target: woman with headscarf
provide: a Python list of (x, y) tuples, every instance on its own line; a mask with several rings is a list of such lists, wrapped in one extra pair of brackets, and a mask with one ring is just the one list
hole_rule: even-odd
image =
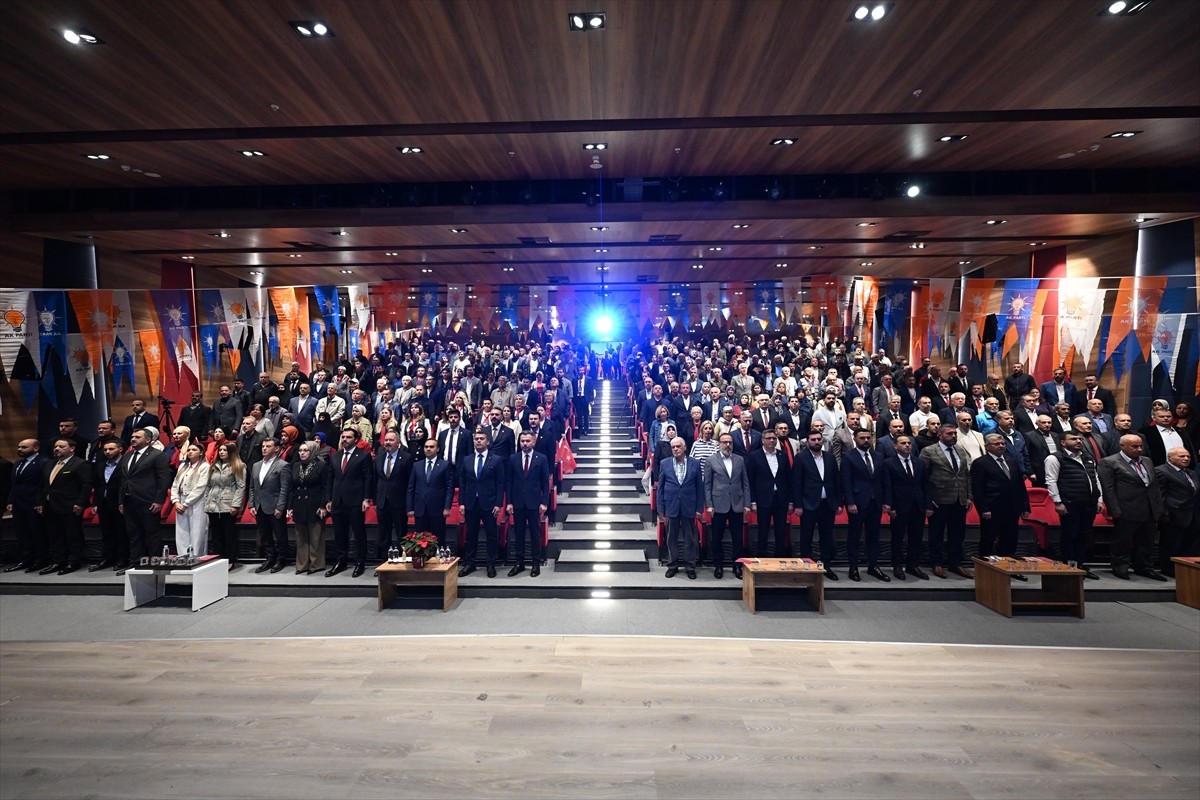
[(290, 466), (292, 473), (289, 492), (288, 507), (296, 531), (296, 574), (307, 574), (325, 570), (324, 521), (326, 515), (325, 506), (330, 501), (332, 490), (332, 469), (327, 461), (317, 456), (318, 442), (304, 442), (298, 446), (298, 460)]
[(336, 424), (331, 421), (330, 415), (326, 412), (320, 412), (313, 427), (313, 434), (320, 433), (324, 435), (326, 443), (331, 442), (336, 442), (340, 433), (340, 429)]
[(227, 441), (228, 437), (224, 428), (218, 426), (213, 429), (208, 443), (206, 449), (206, 460), (210, 465), (214, 463), (217, 458), (219, 446)]
[(278, 438), (279, 444), (279, 450), (276, 456), (287, 463), (294, 463), (298, 457), (297, 449), (300, 437), (299, 429), (292, 425), (288, 425), (281, 428)]

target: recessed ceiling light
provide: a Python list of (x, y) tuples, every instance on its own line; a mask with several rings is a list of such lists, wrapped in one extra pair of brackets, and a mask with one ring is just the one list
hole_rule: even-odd
[(788, 266), (787, 262), (779, 262), (775, 264), (776, 269), (777, 268), (785, 268)]
[(502, 270), (503, 272), (510, 273), (514, 271), (514, 267), (503, 267)]
[(349, 269), (343, 269), (339, 271), (342, 274), (353, 274), (353, 270)]
[(937, 141), (945, 143), (964, 141), (968, 136), (964, 134), (951, 134), (949, 135), (945, 135), (938, 137)]
[(905, 195), (910, 198), (914, 198), (920, 195), (921, 191), (921, 187), (916, 184), (912, 184), (907, 187), (905, 191)]
[(1139, 130), (1140, 131), (1120, 131), (1109, 134), (1104, 138), (1110, 138), (1114, 139), (1121, 138), (1131, 138), (1143, 132)]
[(463, 228), (451, 228), (449, 232), (456, 234), (462, 234), (468, 232), (469, 229)]
[(969, 265), (973, 262), (970, 260), (962, 260), (958, 261), (958, 266), (962, 266)]
[(250, 271), (248, 274), (252, 276), (261, 276), (263, 273), (260, 271)]
[(875, 265), (873, 261), (862, 261), (864, 262), (860, 262), (860, 266), (866, 267)]
[(390, 257), (395, 257), (399, 256), (399, 252), (385, 252), (385, 256)]
[(605, 253), (609, 252), (609, 248), (598, 248), (593, 251), (596, 253)]
[(745, 229), (750, 227), (750, 223), (736, 223), (731, 226), (734, 229)]
[(818, 251), (823, 249), (823, 246), (817, 245), (811, 245), (808, 249), (812, 251)]
[(434, 271), (430, 268), (422, 268), (421, 271), (424, 274), (430, 274)]
[(584, 150), (591, 151), (599, 151), (606, 150), (608, 144), (600, 141), (595, 143), (584, 143), (582, 146)]
[(87, 159), (91, 160), (107, 160), (111, 157), (105, 154), (84, 154)]
[(191, 261), (195, 260), (195, 256), (187, 255), (183, 256), (181, 256), (181, 260), (184, 260)]
[(288, 254), (288, 257), (291, 258), (295, 259), (302, 258), (302, 254)]
[(913, 243), (909, 245), (910, 249), (925, 249), (927, 245), (923, 242), (916, 242), (918, 243)]
[(773, 139), (769, 142), (770, 146), (789, 146), (794, 144), (796, 140), (792, 137), (785, 137), (783, 138), (779, 138)]
[(1004, 219), (993, 219), (985, 221), (987, 225), (997, 225), (1006, 224), (1008, 221)]
[(590, 230), (594, 232), (601, 232), (609, 230), (608, 226), (591, 226)]
[(1142, 0), (1135, 2), (1129, 2), (1126, 0), (1116, 0), (1099, 12), (1099, 16), (1130, 16), (1138, 13), (1146, 8), (1149, 4), (1150, 0)]
[(402, 154), (419, 154), (423, 152), (422, 148), (418, 146), (398, 146), (396, 149)]
[(704, 265), (702, 264), (692, 264), (691, 267), (692, 269), (697, 270), (703, 269)]
[(602, 12), (573, 12), (568, 15), (568, 24), (569, 30), (577, 32), (585, 32), (591, 30), (603, 30), (606, 26), (606, 15)]
[(856, 7), (848, 21), (879, 21), (886, 15), (889, 10), (892, 3), (884, 3), (864, 4)]
[(240, 152), (243, 156), (248, 157), (263, 157), (266, 155), (264, 152), (257, 150), (241, 150)]
[(1151, 221), (1155, 221), (1159, 218), (1149, 217), (1140, 216), (1135, 219), (1135, 223), (1143, 223)]
[(84, 29), (63, 29), (62, 34), (63, 38), (70, 43), (76, 45), (101, 45), (105, 42)]
[(220, 231), (220, 232), (208, 234), (211, 236), (217, 238), (224, 239), (231, 238), (232, 235), (225, 231)]
[(708, 248), (709, 253), (710, 252), (719, 252), (723, 250), (723, 248), (719, 246), (713, 246)]
[(600, 266), (596, 268), (597, 273), (598, 272), (605, 272), (609, 271), (610, 267), (603, 265)]
[(329, 232), (330, 235), (334, 236), (343, 237), (351, 235), (349, 232), (343, 229), (338, 230)]
[(1028, 246), (1035, 247), (1043, 246), (1047, 245), (1047, 242), (1043, 241), (1039, 242), (1030, 242)]
[(875, 227), (877, 224), (873, 222), (861, 222), (857, 224), (857, 227)]
[(296, 33), (303, 38), (329, 38), (335, 35), (324, 22), (317, 20), (300, 20), (288, 22), (289, 24)]

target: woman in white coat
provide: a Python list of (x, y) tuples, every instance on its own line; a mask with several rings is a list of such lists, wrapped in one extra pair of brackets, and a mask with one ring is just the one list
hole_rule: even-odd
[(187, 446), (171, 489), (171, 495), (176, 515), (176, 546), (178, 555), (186, 555), (189, 548), (196, 557), (207, 555), (208, 535), (208, 519), (205, 509), (205, 498), (207, 493), (210, 467), (205, 458), (204, 448), (193, 441)]

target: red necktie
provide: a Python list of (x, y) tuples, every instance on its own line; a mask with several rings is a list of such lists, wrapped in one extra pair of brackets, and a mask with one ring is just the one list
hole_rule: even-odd
[(1098, 446), (1093, 438), (1089, 437), (1088, 441), (1093, 453), (1096, 460), (1098, 462), (1103, 458), (1099, 450)]
[(343, 459), (341, 466), (341, 472), (345, 473), (350, 456), (350, 452), (344, 451)]
[(748, 432), (744, 432), (744, 444), (747, 455), (750, 451), (750, 438)]
[(524, 475), (528, 476), (530, 469), (530, 455), (526, 452), (524, 459)]
[(1095, 389), (1089, 389), (1088, 397), (1089, 401), (1090, 399), (1094, 399), (1095, 393)]

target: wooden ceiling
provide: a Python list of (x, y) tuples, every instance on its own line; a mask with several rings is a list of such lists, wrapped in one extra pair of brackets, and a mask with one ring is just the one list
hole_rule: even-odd
[[(961, 274), (1044, 247), (1080, 242), (1135, 229), (1137, 215), (1163, 222), (1200, 214), (1200, 86), (1200, 0), (1155, 0), (1135, 17), (1105, 16), (1108, 0), (896, 0), (879, 23), (851, 21), (856, 2), (656, 0), (414, 0), (171, 0), (18, 0), (5, 4), (6, 24), (0, 30), (0, 187), (13, 195), (6, 226), (11, 233), (96, 243), (102, 266), (117, 259), (147, 265), (188, 254), (214, 283), (246, 279), (252, 267), (265, 283), (345, 282), (389, 277), (461, 282), (595, 282), (603, 263), (607, 280), (729, 280), (814, 272), (925, 276)], [(558, 180), (559, 202), (462, 204), (427, 200), (434, 184)], [(937, 192), (940, 175), (1077, 171), (1085, 188), (1059, 194), (1038, 187)], [(864, 188), (881, 175), (890, 195), (900, 180), (922, 181), (930, 190), (918, 198), (816, 197), (797, 176), (860, 176)], [(289, 207), (269, 187), (294, 187), (303, 194), (337, 184), (379, 184), (385, 199), (374, 207), (328, 202)], [(644, 178), (691, 186), (676, 202), (625, 200), (621, 182)], [(1181, 182), (1096, 180), (1103, 170), (1178, 171)], [(258, 187), (257, 201), (201, 201), (197, 187)], [(567, 29), (570, 12), (605, 11), (606, 29), (582, 33)], [(333, 30), (333, 38), (304, 40), (287, 23), (318, 18)], [(721, 204), (705, 193), (722, 176), (747, 188)], [(774, 203), (747, 176), (783, 181), (789, 198)], [(85, 30), (105, 42), (94, 47), (67, 44), (62, 29)], [(604, 200), (592, 207), (560, 196), (598, 190)], [(65, 207), (39, 208), (38, 192), (69, 199)], [(583, 142), (606, 142), (597, 171)], [(407, 205), (397, 197), (419, 189), (424, 205)], [(920, 249), (896, 231), (922, 231)], [(651, 235), (679, 235), (679, 242), (651, 244)], [(522, 245), (519, 237), (545, 237), (550, 244)], [(1122, 129), (1141, 132), (1133, 138), (1105, 138)]]

